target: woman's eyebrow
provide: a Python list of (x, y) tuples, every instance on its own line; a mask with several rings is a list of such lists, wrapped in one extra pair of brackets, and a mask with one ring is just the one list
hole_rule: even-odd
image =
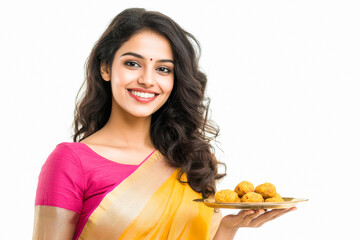
[(121, 55), (122, 56), (130, 55), (141, 59), (144, 59), (144, 57), (136, 53), (131, 52), (127, 52)]
[(174, 61), (169, 59), (161, 59), (156, 62), (169, 62), (173, 64), (174, 64)]
[[(142, 55), (132, 52), (127, 52), (123, 54), (122, 53), (121, 57), (124, 56), (128, 55), (136, 57), (141, 59), (145, 59)], [(161, 59), (156, 62), (170, 62), (174, 64), (174, 61), (170, 59)]]

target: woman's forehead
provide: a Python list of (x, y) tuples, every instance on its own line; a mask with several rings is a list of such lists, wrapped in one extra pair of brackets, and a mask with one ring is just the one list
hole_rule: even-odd
[(132, 35), (119, 49), (117, 54), (122, 55), (125, 53), (129, 52), (137, 54), (145, 58), (150, 59), (150, 58), (155, 60), (158, 59), (169, 59), (173, 60), (173, 54), (171, 45), (167, 38), (156, 32), (150, 30), (146, 30)]

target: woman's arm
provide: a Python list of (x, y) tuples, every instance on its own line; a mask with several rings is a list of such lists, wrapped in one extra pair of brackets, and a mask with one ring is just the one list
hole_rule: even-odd
[(74, 236), (75, 229), (79, 218), (79, 214), (73, 211), (67, 210), (62, 208), (49, 206), (39, 206), (41, 205), (35, 207), (35, 211), (33, 233), (33, 240), (72, 240)]
[(238, 229), (242, 227), (261, 227), (265, 223), (275, 219), (286, 213), (291, 211), (296, 210), (296, 206), (288, 209), (277, 209), (269, 211), (266, 211), (262, 209), (258, 210), (251, 210), (241, 211), (236, 215), (228, 215), (222, 218), (218, 229), (215, 235), (214, 240), (229, 240), (233, 239), (236, 234)]

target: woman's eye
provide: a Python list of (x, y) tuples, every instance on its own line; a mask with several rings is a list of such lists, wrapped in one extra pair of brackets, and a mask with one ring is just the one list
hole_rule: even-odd
[(140, 67), (140, 66), (137, 62), (131, 61), (127, 61), (129, 62), (125, 62), (125, 65), (131, 67)]
[(161, 67), (157, 68), (157, 70), (163, 73), (169, 73), (172, 71), (168, 68), (164, 67)]

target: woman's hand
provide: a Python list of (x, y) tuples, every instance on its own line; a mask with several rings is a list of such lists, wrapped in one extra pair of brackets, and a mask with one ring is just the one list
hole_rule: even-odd
[(298, 209), (295, 207), (287, 209), (276, 209), (269, 211), (263, 209), (255, 210), (241, 210), (238, 214), (234, 215), (228, 215), (223, 217), (221, 221), (218, 229), (215, 235), (214, 240), (219, 239), (233, 239), (238, 229), (242, 227), (260, 227), (267, 222), (275, 219), (286, 213)]

